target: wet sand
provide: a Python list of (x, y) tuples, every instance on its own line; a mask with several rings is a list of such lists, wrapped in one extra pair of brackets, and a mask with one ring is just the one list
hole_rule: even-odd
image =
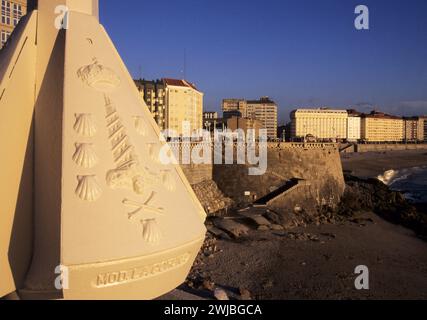
[(343, 168), (344, 171), (361, 178), (372, 178), (382, 174), (386, 171), (393, 169), (394, 170), (404, 169), (416, 167), (427, 166), (427, 150), (409, 150), (407, 151), (395, 151), (379, 152), (357, 153), (349, 153), (341, 155)]

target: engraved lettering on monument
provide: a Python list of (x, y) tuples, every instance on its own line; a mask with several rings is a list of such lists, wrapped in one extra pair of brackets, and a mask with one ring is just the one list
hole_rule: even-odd
[(190, 258), (190, 253), (186, 253), (176, 257), (150, 265), (137, 267), (129, 270), (116, 271), (98, 274), (96, 278), (91, 284), (95, 287), (104, 287), (120, 285), (126, 283), (137, 281), (157, 275), (177, 268), (187, 263)]

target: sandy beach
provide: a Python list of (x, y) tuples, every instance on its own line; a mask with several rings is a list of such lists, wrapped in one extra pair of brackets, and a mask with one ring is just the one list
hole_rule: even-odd
[[(427, 243), (417, 236), (412, 230), (385, 220), (378, 215), (368, 211), (361, 211), (347, 218), (342, 218), (332, 223), (293, 228), (289, 230), (268, 230), (262, 231), (251, 228), (247, 235), (234, 239), (217, 238), (210, 234), (206, 251), (202, 251), (187, 283), (180, 289), (208, 299), (213, 299), (213, 289), (217, 287), (224, 289), (231, 299), (321, 299), (427, 299)], [(361, 178), (376, 177), (391, 169), (398, 170), (416, 167), (427, 166), (427, 151), (381, 152), (342, 155), (343, 167), (345, 171)], [(353, 270), (360, 265), (368, 266), (370, 273), (370, 290), (356, 290), (354, 283), (356, 276)], [(418, 207), (419, 212), (425, 212), (425, 208)], [(365, 190), (366, 186), (361, 186), (361, 191)]]
[(342, 163), (344, 171), (360, 178), (369, 178), (376, 177), (389, 170), (396, 170), (416, 167), (427, 166), (427, 150), (409, 150), (407, 151), (395, 151), (379, 152), (357, 153), (352, 153), (342, 154)]
[[(252, 299), (427, 299), (427, 247), (425, 242), (417, 238), (412, 231), (385, 221), (372, 213), (363, 213), (356, 219), (332, 225), (310, 226), (306, 228), (297, 228), (290, 231), (250, 231), (249, 235), (236, 240), (217, 240), (215, 245), (218, 251), (208, 257), (202, 254), (202, 262), (193, 268), (193, 274), (197, 274), (200, 282), (211, 282), (227, 291), (231, 299), (239, 299), (239, 293), (243, 288), (249, 291)], [(370, 290), (356, 290), (354, 283), (356, 276), (354, 270), (360, 264), (370, 268)], [(181, 289), (211, 299), (213, 294), (208, 289), (193, 290), (184, 284)]]

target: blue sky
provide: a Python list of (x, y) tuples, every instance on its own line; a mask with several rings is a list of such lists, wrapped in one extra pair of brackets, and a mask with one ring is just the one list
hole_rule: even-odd
[[(186, 78), (195, 83), (205, 94), (205, 110), (219, 111), (222, 98), (234, 97), (252, 99), (268, 95), (279, 104), (279, 119), (281, 123), (287, 120), (293, 108), (311, 106), (325, 106), (338, 107), (357, 106), (362, 111), (368, 111), (374, 106), (380, 110), (403, 115), (427, 114), (427, 0), (254, 0), (165, 0), (161, 1), (133, 0), (100, 0), (101, 20), (134, 77), (139, 77), (141, 68), (143, 78), (152, 79), (166, 77), (183, 78), (184, 51), (187, 57)], [(360, 4), (367, 5), (370, 11), (370, 31), (357, 31), (354, 27), (354, 8)]]

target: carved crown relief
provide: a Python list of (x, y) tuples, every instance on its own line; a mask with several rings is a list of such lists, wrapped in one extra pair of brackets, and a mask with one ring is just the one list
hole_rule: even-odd
[(88, 86), (102, 92), (105, 92), (118, 87), (120, 84), (120, 78), (110, 69), (98, 63), (97, 59), (94, 57), (94, 62), (91, 64), (83, 67), (78, 70), (77, 74), (80, 79)]

